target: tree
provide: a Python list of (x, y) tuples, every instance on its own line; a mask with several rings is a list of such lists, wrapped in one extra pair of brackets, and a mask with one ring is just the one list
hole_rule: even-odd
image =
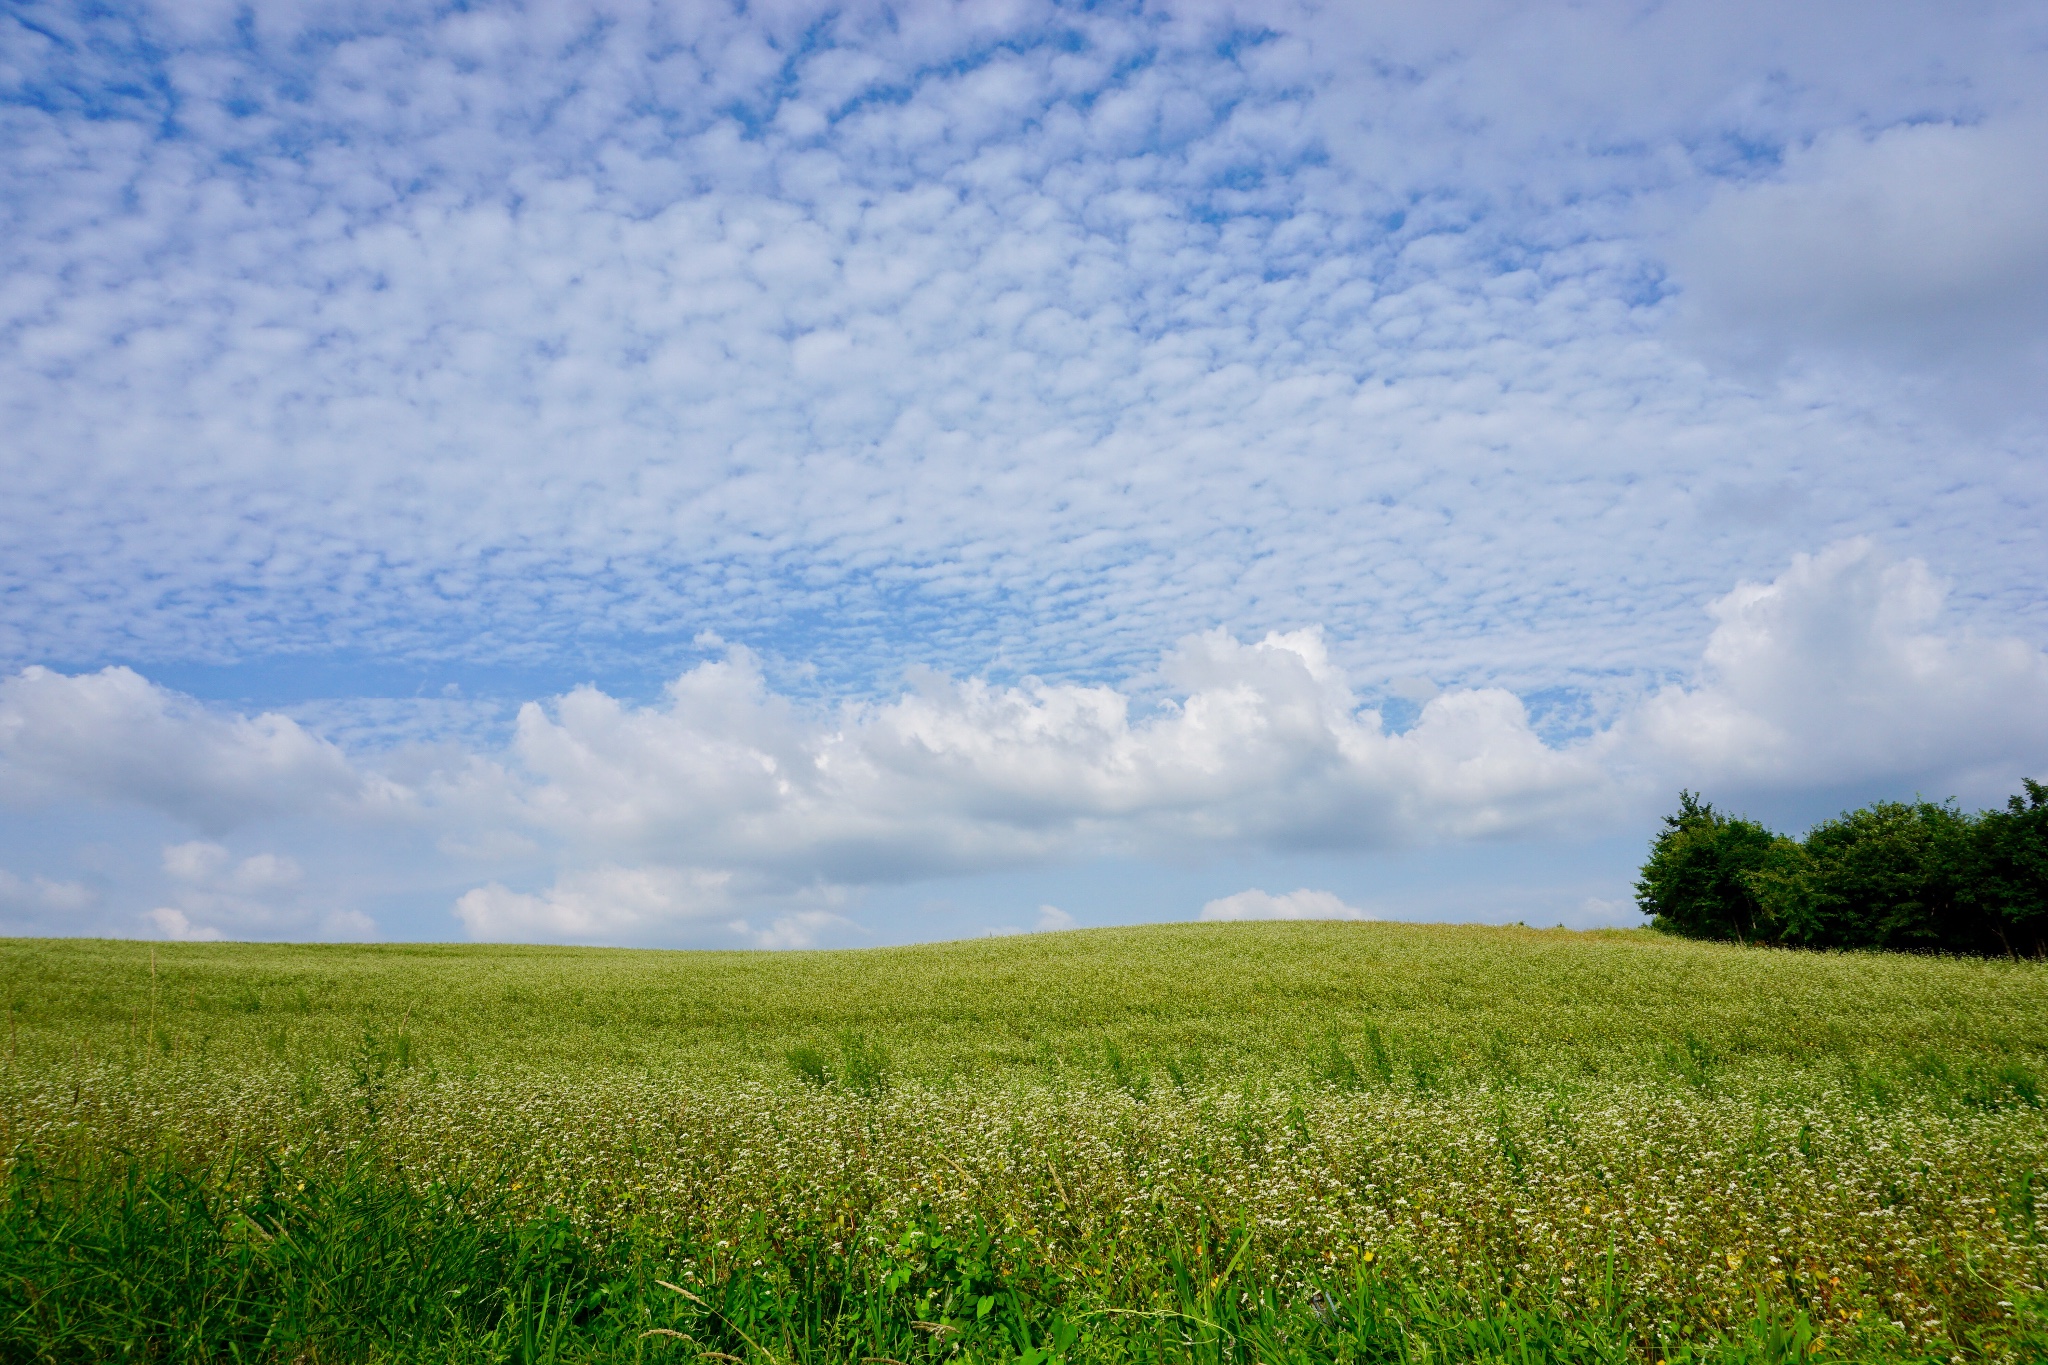
[(2027, 779), (2024, 796), (2011, 797), (2004, 809), (1966, 815), (1952, 804), (1883, 802), (1853, 810), (1814, 827), (1802, 841), (1780, 836), (1753, 822), (1724, 816), (1689, 790), (1681, 793), (1679, 812), (1666, 818), (1636, 885), (1637, 901), (1659, 929), (1691, 937), (1829, 948), (1855, 948), (2048, 957), (2048, 786)]
[(1757, 822), (1722, 815), (1691, 791), (1681, 792), (1679, 812), (1666, 817), (1635, 887), (1638, 904), (1658, 929), (1688, 937), (1745, 941), (1774, 940), (1777, 936), (1758, 899), (1751, 879), (1770, 861), (1778, 837)]
[(1995, 950), (1975, 894), (1976, 833), (1972, 819), (1951, 806), (1921, 801), (1913, 803), (1879, 802), (1817, 825), (1807, 836), (1794, 876), (1781, 876), (1761, 891), (1779, 920), (1785, 941), (1806, 946), (1964, 952)]
[(2011, 796), (2005, 809), (1987, 811), (1978, 819), (1976, 834), (1976, 896), (1989, 928), (2003, 951), (2012, 955), (2048, 957), (2048, 787), (2030, 779), (2024, 781), (2025, 797)]

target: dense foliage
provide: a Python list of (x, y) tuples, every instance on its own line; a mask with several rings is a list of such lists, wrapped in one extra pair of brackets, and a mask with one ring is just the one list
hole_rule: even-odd
[(10, 1004), (0, 1115), (0, 1360), (669, 1361), (748, 1365), (1320, 1365), (1324, 1362), (2034, 1362), (2048, 1357), (2047, 967), (1990, 958), (1761, 952), (1643, 932), (1311, 923), (1152, 927), (853, 953), (725, 954), (442, 947), (0, 942), (0, 997)]
[(1661, 930), (1694, 938), (1826, 948), (1869, 948), (1987, 955), (2048, 956), (2048, 787), (2029, 779), (2005, 807), (1972, 814), (1930, 802), (1881, 802), (1818, 824), (1802, 841), (1776, 834), (1754, 821), (1726, 816), (1689, 791), (1681, 794), (1679, 811), (1666, 818), (1635, 888), (1639, 904)]

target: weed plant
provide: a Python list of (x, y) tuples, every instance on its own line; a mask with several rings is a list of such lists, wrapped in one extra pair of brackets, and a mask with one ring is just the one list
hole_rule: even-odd
[(863, 953), (764, 955), (467, 948), (158, 947), (131, 944), (15, 941), (0, 946), (9, 1022), (0, 1145), (9, 1155), (0, 1232), (0, 1359), (434, 1360), (1052, 1361), (2048, 1360), (2042, 1184), (2048, 1181), (2048, 973), (2039, 964), (1783, 952), (1617, 935), (1385, 925), (1164, 927)]

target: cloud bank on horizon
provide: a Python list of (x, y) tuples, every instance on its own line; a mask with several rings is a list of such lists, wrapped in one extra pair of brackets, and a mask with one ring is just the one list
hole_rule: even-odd
[[(0, 865), (0, 931), (796, 944), (898, 937), (882, 889), (1012, 877), (1020, 907), (958, 930), (1078, 922), (1022, 880), (1048, 868), (1262, 859), (1268, 887), (1400, 852), (1639, 836), (1681, 783), (1810, 819), (1869, 795), (1992, 798), (2048, 768), (2048, 515), (2048, 20), (2033, 5), (1433, 7), (1428, 14), (1199, 3), (1087, 8), (1018, 4), (698, 6), (16, 5), (0, 21)], [(1190, 897), (1179, 914), (1221, 919), (1386, 914), (1353, 889), (1266, 893), (1242, 880)]]
[[(1442, 691), (1399, 733), (1362, 700), (1314, 629), (1243, 642), (1220, 630), (1182, 639), (1156, 669), (1167, 695), (1146, 707), (1117, 687), (1031, 680), (1012, 686), (927, 672), (893, 699), (818, 705), (775, 693), (743, 646), (674, 678), (658, 703), (637, 706), (589, 686), (521, 707), (510, 744), (495, 753), (443, 748), (354, 758), (283, 715), (219, 716), (118, 667), (73, 676), (33, 667), (0, 684), (0, 789), (21, 805), (133, 805), (228, 837), (303, 817), (372, 838), (429, 835), (455, 864), (539, 863), (559, 869), (550, 884), (521, 892), (493, 879), (457, 897), (453, 914), (474, 939), (646, 943), (681, 938), (793, 947), (858, 930), (844, 908), (864, 888), (1058, 861), (1133, 855), (1165, 860), (1218, 849), (1360, 852), (1491, 839), (1560, 838), (1646, 816), (1680, 782), (1757, 795), (1824, 784), (1944, 782), (1984, 790), (2048, 755), (2048, 654), (2022, 641), (1940, 630), (1941, 590), (1918, 561), (1889, 562), (1868, 540), (1799, 558), (1773, 583), (1744, 584), (1712, 605), (1717, 623), (1693, 681), (1649, 692), (1604, 727), (1572, 740), (1546, 742), (1519, 697), (1498, 687)], [(289, 853), (236, 854), (212, 839), (163, 847), (174, 903), (150, 908), (146, 923), (170, 937), (375, 933), (360, 909), (311, 913), (296, 904), (306, 875)], [(1208, 901), (1201, 919), (1371, 917), (1330, 892), (1306, 888), (1279, 897), (1254, 889)], [(0, 889), (12, 917), (73, 923), (93, 907), (87, 888), (11, 878)], [(1040, 922), (1073, 922), (1051, 906)]]

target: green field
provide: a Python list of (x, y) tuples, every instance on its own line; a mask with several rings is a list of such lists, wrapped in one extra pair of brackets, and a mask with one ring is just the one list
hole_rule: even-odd
[(770, 954), (467, 947), (298, 947), (15, 940), (0, 944), (8, 1027), (1, 1143), (12, 1156), (0, 1262), (0, 1358), (337, 1360), (1065, 1361), (2047, 1359), (2048, 967), (2040, 963), (1752, 950), (1652, 935), (1381, 924), (1159, 926), (859, 952)]

